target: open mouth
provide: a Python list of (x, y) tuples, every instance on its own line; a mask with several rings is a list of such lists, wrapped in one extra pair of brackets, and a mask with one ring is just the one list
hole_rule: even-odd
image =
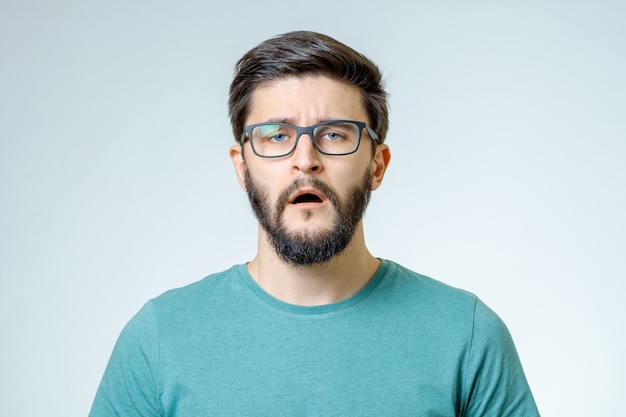
[(326, 199), (325, 195), (321, 192), (311, 187), (300, 189), (293, 193), (290, 199), (288, 200), (290, 204), (295, 205), (304, 204), (302, 205), (311, 204), (319, 204), (323, 203)]
[(305, 193), (305, 194), (298, 195), (292, 202), (292, 204), (309, 203), (321, 203), (324, 201), (317, 195), (309, 193)]

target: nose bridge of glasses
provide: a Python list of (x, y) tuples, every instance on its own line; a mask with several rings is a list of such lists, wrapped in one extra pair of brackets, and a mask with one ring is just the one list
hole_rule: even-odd
[(315, 132), (316, 126), (300, 127), (294, 126), (296, 133), (296, 137), (293, 146), (292, 152), (295, 150), (299, 143), (299, 141), (302, 135), (307, 135), (311, 142), (311, 144), (315, 150), (320, 151), (315, 137)]

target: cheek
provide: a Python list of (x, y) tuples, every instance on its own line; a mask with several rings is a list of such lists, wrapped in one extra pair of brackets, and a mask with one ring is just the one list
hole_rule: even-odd
[(369, 166), (361, 168), (363, 169), (346, 171), (337, 176), (338, 179), (331, 183), (327, 183), (337, 194), (344, 204), (347, 198), (352, 192), (355, 187), (360, 187), (363, 182), (365, 172), (370, 170)]
[(367, 173), (371, 174), (373, 165), (370, 161), (363, 161), (359, 163), (356, 163), (349, 168), (342, 171), (340, 178), (344, 178), (348, 180), (342, 182), (347, 188), (351, 185), (353, 185), (361, 182), (365, 174)]
[(261, 170), (250, 168), (248, 171), (248, 175), (255, 185), (257, 189), (261, 190), (268, 199), (274, 201), (283, 189), (288, 185), (284, 175), (276, 175), (276, 173), (265, 170)]

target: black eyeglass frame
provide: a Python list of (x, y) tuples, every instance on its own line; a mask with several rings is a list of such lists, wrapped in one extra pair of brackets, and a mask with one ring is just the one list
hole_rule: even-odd
[[(252, 130), (257, 127), (267, 125), (275, 125), (291, 127), (296, 130), (296, 139), (292, 148), (287, 152), (282, 154), (269, 156), (259, 154), (254, 147), (254, 142), (250, 140), (252, 150), (255, 155), (262, 158), (279, 158), (287, 156), (293, 153), (297, 146), (299, 140), (302, 134), (307, 134), (311, 140), (316, 150), (323, 155), (336, 156), (344, 156), (352, 154), (359, 150), (363, 129), (367, 130), (368, 134), (373, 141), (378, 144), (380, 140), (376, 132), (366, 123), (352, 120), (343, 120), (331, 120), (323, 121), (307, 127), (302, 127), (287, 123), (281, 122), (265, 122), (249, 125), (244, 127), (244, 131), (240, 138), (240, 144), (243, 145), (248, 137), (249, 140), (252, 136)], [(314, 138), (314, 129), (320, 126), (332, 123), (351, 123), (357, 126), (359, 134), (355, 149), (349, 152), (341, 153), (329, 153), (321, 150)]]

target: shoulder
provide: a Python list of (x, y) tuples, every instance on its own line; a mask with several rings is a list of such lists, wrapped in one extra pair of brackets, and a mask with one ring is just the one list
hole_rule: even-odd
[(465, 290), (453, 287), (438, 280), (425, 275), (420, 274), (389, 260), (382, 260), (381, 268), (383, 273), (380, 284), (383, 290), (389, 292), (393, 293), (408, 301), (417, 303), (442, 305), (442, 307), (449, 308), (455, 306), (466, 308), (473, 309), (478, 299), (474, 294)]
[(475, 331), (478, 326), (482, 332), (495, 333), (507, 333), (503, 321), (473, 293), (463, 289), (457, 288), (425, 275), (420, 274), (389, 260), (383, 260), (381, 267), (382, 276), (380, 280), (378, 291), (380, 297), (389, 301), (387, 305), (392, 305), (405, 315), (411, 316), (417, 319), (427, 318), (445, 328), (458, 325), (471, 332)]
[(413, 317), (418, 320), (426, 318), (432, 323), (434, 328), (454, 330), (451, 334), (464, 335), (471, 346), (471, 350), (475, 358), (481, 358), (487, 355), (494, 354), (515, 357), (515, 348), (508, 328), (500, 317), (474, 294), (465, 290), (453, 287), (435, 279), (422, 275), (390, 261), (384, 261), (387, 270), (380, 284), (393, 294), (395, 299), (405, 306), (405, 311), (414, 312)]
[(246, 265), (234, 265), (229, 269), (209, 275), (199, 281), (177, 288), (171, 289), (148, 301), (143, 307), (141, 312), (163, 317), (174, 315), (179, 317), (187, 312), (197, 312), (209, 309), (218, 309), (231, 302), (234, 295), (241, 291), (240, 287), (244, 285), (241, 279), (241, 270)]

